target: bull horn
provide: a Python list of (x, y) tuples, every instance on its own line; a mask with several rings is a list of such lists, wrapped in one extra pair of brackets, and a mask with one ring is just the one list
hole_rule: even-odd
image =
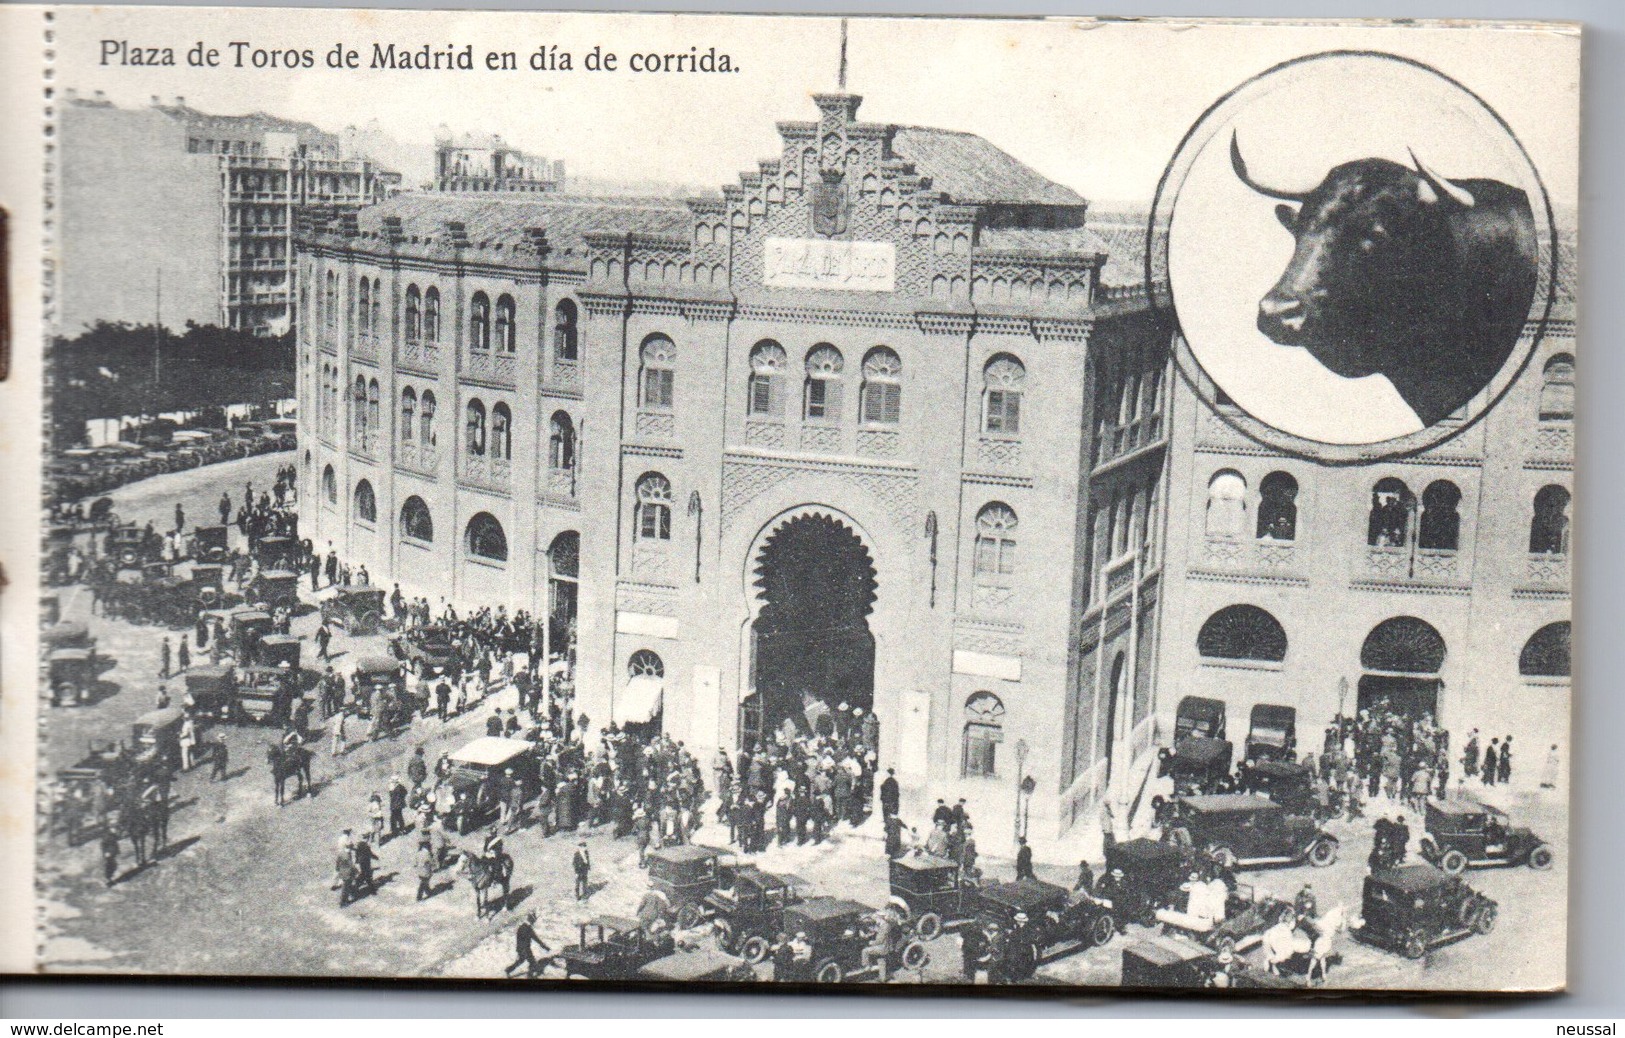
[(1463, 208), (1471, 208), (1475, 203), (1474, 196), (1468, 191), (1439, 174), (1423, 163), (1412, 149), (1407, 148), (1417, 172), (1423, 179), (1424, 185), (1435, 193), (1449, 198)]
[(1254, 181), (1249, 175), (1246, 164), (1240, 152), (1237, 133), (1233, 130), (1230, 145), (1230, 153), (1231, 163), (1238, 178), (1247, 186), (1256, 192), (1266, 196), (1286, 201), (1301, 202), (1307, 197), (1308, 191), (1292, 192), (1271, 188)]

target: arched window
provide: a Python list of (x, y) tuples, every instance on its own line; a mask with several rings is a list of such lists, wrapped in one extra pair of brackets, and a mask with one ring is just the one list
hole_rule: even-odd
[(470, 309), (470, 322), (469, 345), (472, 350), (490, 350), (490, 327), (491, 319), (489, 297), (483, 292), (475, 292), (472, 298)]
[(490, 452), (493, 458), (510, 461), (512, 452), (512, 439), (511, 432), (512, 420), (510, 408), (504, 403), (499, 402), (493, 406), (491, 413), (491, 435)]
[(367, 427), (366, 446), (370, 451), (374, 446), (375, 440), (382, 427), (381, 419), (380, 388), (376, 379), (371, 379), (367, 387)]
[(573, 469), (575, 464), (575, 443), (576, 439), (574, 425), (569, 415), (563, 411), (556, 411), (550, 419), (549, 448), (549, 468), (561, 471)]
[(368, 480), (362, 479), (357, 484), (353, 495), (354, 511), (354, 518), (368, 524), (376, 522), (377, 514), (376, 497), (372, 486)]
[(787, 353), (780, 344), (772, 340), (763, 340), (754, 346), (750, 355), (750, 374), (747, 411), (749, 415), (757, 417), (783, 417), (783, 400), (782, 377), (787, 368)]
[(1021, 407), (1025, 376), (1025, 368), (1021, 361), (1013, 355), (1001, 353), (990, 358), (984, 368), (984, 383), (983, 432), (1003, 436), (1019, 436), (1021, 431)]
[(978, 584), (986, 586), (1010, 587), (1014, 572), (1016, 544), (1014, 534), (1018, 523), (1017, 516), (1011, 508), (1002, 502), (992, 502), (982, 507), (977, 516), (973, 563), (975, 579)]
[(422, 316), (422, 293), (416, 284), (410, 284), (407, 290), (405, 300), (405, 342), (414, 344), (420, 341), (423, 329)]
[(648, 410), (671, 410), (674, 404), (674, 368), (676, 357), (675, 345), (670, 338), (656, 333), (644, 340), (641, 350), (641, 368), (639, 384), (639, 407)]
[(323, 497), (328, 505), (337, 505), (337, 493), (336, 474), (332, 465), (327, 465), (324, 469), (322, 476)]
[(1198, 634), (1198, 652), (1204, 658), (1243, 660), (1279, 663), (1283, 661), (1287, 650), (1287, 637), (1281, 625), (1270, 613), (1256, 606), (1241, 604), (1226, 607), (1212, 614), (1203, 625)]
[(634, 520), (634, 536), (641, 541), (669, 541), (671, 534), (671, 512), (672, 490), (670, 483), (662, 474), (650, 472), (640, 477), (635, 487)]
[(402, 537), (431, 544), (434, 538), (434, 528), (428, 507), (420, 497), (414, 495), (408, 497), (402, 506), (400, 517), (400, 529)]
[(370, 307), (369, 329), (371, 338), (375, 341), (381, 338), (383, 333), (382, 314), (382, 307), (383, 291), (380, 279), (373, 279), (372, 286), (372, 297)]
[(966, 700), (962, 763), (962, 777), (995, 777), (997, 747), (1003, 740), (1004, 705), (998, 696), (989, 691), (977, 691)]
[(1571, 419), (1573, 415), (1574, 395), (1574, 358), (1567, 354), (1559, 354), (1549, 359), (1544, 368), (1539, 415), (1541, 421), (1561, 421)]
[(1542, 627), (1531, 636), (1520, 653), (1519, 672), (1521, 676), (1546, 677), (1571, 677), (1571, 625), (1569, 621), (1560, 621)]
[(357, 442), (357, 446), (364, 446), (367, 436), (367, 390), (365, 377), (358, 375), (352, 385), (351, 400), (351, 417), (353, 434)]
[(554, 355), (557, 360), (574, 362), (578, 359), (577, 323), (578, 314), (576, 305), (571, 299), (562, 299), (555, 308), (554, 319), (554, 336), (553, 341)]
[(565, 531), (555, 537), (548, 550), (549, 572), (552, 577), (574, 580), (579, 578), (579, 533), (575, 531)]
[(1257, 519), (1257, 538), (1288, 542), (1295, 541), (1297, 512), (1295, 500), (1298, 492), (1298, 486), (1294, 476), (1278, 470), (1265, 476), (1260, 485), (1260, 500)]
[(401, 411), (400, 438), (403, 443), (409, 444), (414, 440), (417, 410), (417, 396), (415, 390), (409, 386), (403, 389), (401, 396)]
[(489, 513), (479, 512), (469, 521), (465, 534), (465, 549), (472, 556), (493, 561), (504, 562), (508, 560), (508, 545), (504, 531), (499, 521)]
[(477, 399), (471, 399), (467, 406), (466, 413), (466, 450), (473, 455), (484, 455), (486, 448), (486, 424), (487, 414), (483, 403)]
[(819, 344), (810, 351), (805, 361), (806, 375), (804, 390), (804, 418), (811, 421), (839, 422), (841, 411), (841, 376), (844, 366), (844, 360), (840, 352), (831, 344)]
[(514, 298), (503, 293), (497, 300), (495, 322), (495, 337), (498, 348), (507, 353), (514, 353), (516, 349), (516, 308)]
[(436, 399), (432, 391), (426, 389), (421, 398), (419, 414), (419, 423), (420, 429), (419, 442), (426, 448), (433, 448), (437, 443), (437, 438), (435, 425)]
[(1547, 485), (1537, 492), (1534, 502), (1534, 514), (1530, 529), (1529, 552), (1534, 554), (1568, 555), (1570, 548), (1570, 531), (1569, 512), (1571, 500), (1570, 492), (1561, 485)]
[(356, 327), (358, 338), (364, 340), (371, 337), (371, 281), (364, 277), (360, 280), (356, 308)]
[(860, 421), (869, 424), (898, 424), (900, 420), (901, 396), (901, 363), (897, 353), (881, 345), (869, 351), (862, 363), (862, 381), (860, 395)]
[(659, 679), (664, 677), (664, 665), (660, 656), (647, 649), (635, 651), (629, 659), (628, 668), (628, 678), (646, 677)]
[(1456, 551), (1459, 545), (1460, 518), (1458, 509), (1462, 494), (1457, 486), (1448, 480), (1439, 480), (1427, 485), (1422, 496), (1422, 510), (1419, 521), (1418, 545), (1421, 549)]
[(1222, 469), (1210, 478), (1206, 509), (1205, 532), (1208, 538), (1244, 538), (1247, 527), (1247, 483), (1240, 473), (1230, 469)]
[(1431, 675), (1439, 673), (1447, 653), (1443, 638), (1431, 624), (1412, 616), (1401, 616), (1385, 620), (1372, 629), (1363, 642), (1360, 657), (1362, 669), (1393, 673)]
[(1415, 497), (1402, 481), (1392, 476), (1377, 481), (1373, 489), (1368, 524), (1368, 545), (1378, 547), (1403, 547), (1410, 542), (1410, 517), (1416, 507)]
[(336, 272), (328, 269), (325, 276), (324, 307), (324, 324), (330, 330), (336, 327), (337, 321), (338, 297), (338, 282)]
[(431, 286), (425, 290), (424, 297), (423, 330), (423, 342), (432, 345), (438, 344), (441, 336), (441, 299), (437, 287)]

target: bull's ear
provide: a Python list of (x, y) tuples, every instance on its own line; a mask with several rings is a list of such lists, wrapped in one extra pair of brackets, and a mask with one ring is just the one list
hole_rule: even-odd
[(1277, 218), (1284, 228), (1290, 231), (1295, 231), (1298, 213), (1292, 206), (1283, 203), (1276, 206), (1274, 211)]

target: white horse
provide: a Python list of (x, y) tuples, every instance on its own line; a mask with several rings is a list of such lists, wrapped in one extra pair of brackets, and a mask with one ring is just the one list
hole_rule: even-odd
[(1340, 936), (1348, 930), (1350, 925), (1348, 908), (1340, 904), (1327, 911), (1314, 921), (1317, 934), (1311, 943), (1310, 963), (1305, 976), (1306, 982), (1313, 983), (1318, 975), (1323, 984), (1328, 974), (1328, 960), (1337, 949)]

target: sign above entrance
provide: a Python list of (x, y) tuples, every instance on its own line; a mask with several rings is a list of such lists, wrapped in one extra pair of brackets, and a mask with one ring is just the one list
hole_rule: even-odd
[(893, 243), (771, 237), (766, 240), (764, 258), (764, 282), (768, 287), (880, 292), (895, 291), (896, 250)]

